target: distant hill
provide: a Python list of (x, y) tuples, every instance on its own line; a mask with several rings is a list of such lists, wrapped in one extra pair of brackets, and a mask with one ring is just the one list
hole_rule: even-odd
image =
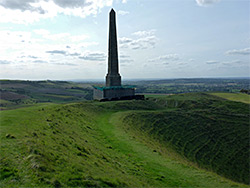
[(156, 97), (151, 97), (143, 101), (129, 101), (99, 102), (89, 101), (66, 104), (33, 104), (33, 106), (0, 112), (0, 137), (1, 141), (0, 156), (0, 187), (7, 187), (248, 187), (249, 181), (249, 105), (243, 103), (230, 101), (203, 93), (187, 94)]
[(1, 93), (0, 109), (6, 109), (20, 107), (34, 104), (39, 103), (49, 102), (56, 103), (61, 103), (72, 102), (81, 100), (91, 100), (93, 94), (92, 89), (90, 84), (82, 83), (77, 83), (62, 81), (52, 81), (48, 80), (44, 81), (31, 81), (9, 80), (0, 80), (0, 95)]
[[(8, 80), (0, 80), (0, 110), (11, 109), (27, 106), (38, 103), (44, 103), (48, 102), (57, 103), (66, 103), (85, 100), (93, 100), (93, 90), (92, 85), (102, 85), (101, 81), (87, 80), (75, 82), (63, 81), (53, 81), (49, 80), (41, 81)], [(134, 85), (136, 89), (136, 93), (151, 94), (174, 94), (196, 92), (224, 92), (235, 93), (244, 90), (248, 91), (250, 88), (249, 84), (250, 78), (191, 78), (189, 79), (172, 79), (152, 80), (154, 79), (146, 80), (127, 80), (122, 84)]]
[(181, 93), (200, 92), (240, 92), (241, 89), (244, 89), (249, 90), (250, 88), (249, 81), (250, 83), (250, 78), (191, 78), (187, 79), (183, 78), (184, 79), (173, 79), (151, 80), (135, 81), (127, 82), (137, 86), (137, 90), (135, 90), (139, 93), (153, 93), (176, 94)]

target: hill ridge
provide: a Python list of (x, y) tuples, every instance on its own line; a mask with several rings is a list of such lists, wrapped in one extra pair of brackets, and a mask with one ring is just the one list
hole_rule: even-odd
[[(160, 145), (153, 145), (157, 142), (146, 134), (141, 136), (134, 128), (140, 124), (133, 124), (133, 128), (128, 124), (124, 125), (120, 118), (126, 118), (125, 114), (134, 114), (147, 112), (151, 114), (177, 113), (192, 107), (200, 106), (202, 102), (196, 99), (207, 97), (203, 102), (207, 100), (215, 100), (214, 98), (206, 95), (196, 94), (186, 95), (169, 96), (165, 98), (153, 98), (146, 101), (120, 101), (103, 103), (95, 102), (87, 102), (67, 104), (46, 104), (20, 109), (5, 111), (1, 111), (1, 131), (0, 135), (1, 141), (1, 186), (6, 187), (32, 187), (36, 186), (43, 187), (117, 187), (158, 187), (162, 186), (179, 187), (229, 187), (233, 186), (246, 187), (246, 185), (234, 182), (202, 169), (196, 167), (171, 150), (169, 156), (160, 150), (167, 150)], [(244, 109), (233, 109), (233, 113), (243, 113)], [(222, 109), (226, 102), (218, 99), (219, 105)], [(229, 108), (238, 104), (229, 102)], [(179, 105), (175, 105), (177, 100)], [(144, 140), (139, 139), (144, 136)], [(191, 101), (196, 100), (195, 104)]]

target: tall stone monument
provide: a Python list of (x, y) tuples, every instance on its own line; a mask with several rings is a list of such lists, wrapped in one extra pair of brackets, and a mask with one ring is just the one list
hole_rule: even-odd
[(121, 77), (119, 73), (118, 58), (117, 40), (116, 27), (116, 19), (115, 12), (113, 9), (110, 11), (109, 18), (109, 35), (108, 54), (108, 73), (106, 77), (106, 87), (115, 86), (121, 86)]
[(94, 94), (93, 98), (99, 100), (114, 100), (134, 98), (135, 94), (135, 88), (132, 86), (122, 86), (121, 83), (121, 77), (119, 73), (118, 49), (117, 42), (116, 21), (116, 14), (114, 10), (112, 9), (109, 14), (109, 33), (108, 54), (108, 72), (106, 76), (106, 86), (104, 87), (93, 86), (94, 88)]

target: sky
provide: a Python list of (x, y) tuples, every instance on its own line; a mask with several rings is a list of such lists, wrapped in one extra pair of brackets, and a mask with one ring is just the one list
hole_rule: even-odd
[(113, 7), (116, 12), (119, 61), (120, 73), (123, 79), (201, 78), (222, 77), (250, 77), (250, 0), (244, 0), (0, 0), (0, 79), (47, 80), (97, 79), (104, 80), (107, 73), (108, 29), (108, 20), (109, 12)]

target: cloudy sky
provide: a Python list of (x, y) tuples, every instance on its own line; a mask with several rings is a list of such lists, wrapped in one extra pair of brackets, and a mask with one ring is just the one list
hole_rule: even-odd
[(250, 0), (245, 0), (0, 0), (0, 79), (26, 79), (30, 80), (47, 79), (58, 80), (81, 79), (104, 79), (107, 70), (108, 22), (109, 9), (114, 8), (117, 14), (118, 43), (119, 51), (120, 73), (124, 79), (141, 78), (184, 78), (207, 77), (249, 77), (250, 67)]

